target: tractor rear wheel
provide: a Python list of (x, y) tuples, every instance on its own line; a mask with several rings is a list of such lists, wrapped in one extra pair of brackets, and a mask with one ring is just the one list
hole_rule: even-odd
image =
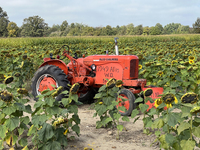
[[(71, 88), (67, 85), (70, 84), (70, 83), (67, 78), (67, 76), (59, 67), (52, 65), (47, 65), (38, 69), (35, 73), (33, 78), (32, 79), (32, 86), (31, 84), (32, 89), (32, 93), (34, 97), (34, 100), (38, 100), (37, 96), (42, 94), (41, 93), (41, 92), (49, 88), (51, 90), (55, 89), (54, 88), (52, 85), (52, 84), (55, 85), (56, 88), (60, 86), (64, 87), (63, 88), (63, 92), (64, 90), (68, 90)], [(57, 102), (58, 101), (60, 101), (64, 96), (65, 98), (64, 94), (61, 94), (56, 97)]]
[(117, 99), (117, 103), (118, 102), (120, 103), (116, 106), (117, 108), (121, 106), (124, 106), (126, 110), (125, 112), (120, 110), (119, 109), (119, 113), (123, 116), (130, 116), (132, 112), (132, 110), (136, 108), (136, 104), (133, 102), (135, 102), (135, 98), (134, 94), (129, 90), (127, 89), (123, 89), (119, 91), (118, 95), (123, 97), (124, 98), (128, 100), (122, 100), (122, 99), (118, 97)]

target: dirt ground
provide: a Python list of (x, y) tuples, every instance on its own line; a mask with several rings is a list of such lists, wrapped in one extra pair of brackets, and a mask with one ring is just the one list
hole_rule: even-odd
[(76, 139), (72, 141), (69, 141), (69, 146), (66, 150), (82, 150), (87, 147), (88, 148), (92, 148), (95, 150), (148, 150), (159, 150), (159, 145), (157, 145), (158, 143), (154, 144), (150, 146), (153, 141), (155, 140), (155, 136), (153, 135), (149, 135), (143, 134), (143, 129), (142, 114), (139, 120), (138, 119), (134, 125), (133, 122), (134, 118), (133, 120), (130, 116), (130, 122), (125, 122), (121, 121), (120, 123), (126, 128), (126, 132), (124, 129), (120, 134), (120, 140), (116, 140), (116, 129), (113, 130), (104, 128), (96, 129), (96, 121), (99, 120), (98, 117), (93, 117), (95, 110), (91, 109), (90, 105), (86, 104), (79, 106), (79, 111), (78, 113), (81, 120), (80, 127), (80, 135), (78, 138), (76, 135)]
[[(155, 136), (153, 135), (149, 135), (149, 136), (143, 133), (143, 129), (142, 114), (140, 115), (140, 119), (136, 121), (137, 122), (133, 124), (134, 118), (133, 120), (130, 116), (130, 122), (126, 122), (122, 121), (120, 123), (127, 129), (120, 132), (120, 139), (116, 141), (116, 134), (117, 130), (116, 129), (104, 128), (96, 129), (96, 121), (100, 120), (99, 119), (98, 117), (92, 117), (95, 112), (95, 110), (89, 104), (82, 104), (84, 105), (80, 105), (78, 110), (78, 114), (81, 120), (80, 127), (80, 136), (78, 136), (74, 133), (70, 133), (70, 135), (75, 136), (75, 139), (68, 142), (69, 146), (64, 150), (119, 150), (159, 150), (159, 146), (157, 142), (151, 146), (150, 146), (153, 141), (155, 140)], [(33, 107), (33, 106), (35, 102), (34, 100), (30, 100), (29, 104)], [(33, 145), (31, 143), (31, 137), (28, 137), (29, 145)], [(9, 149), (8, 148), (8, 147), (5, 143), (5, 150)]]

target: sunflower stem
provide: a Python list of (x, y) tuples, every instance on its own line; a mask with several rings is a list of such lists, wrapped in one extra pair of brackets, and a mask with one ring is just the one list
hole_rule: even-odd
[[(170, 133), (169, 126), (167, 123), (167, 129), (168, 133)], [(167, 117), (169, 113), (168, 111), (168, 107), (167, 109)]]
[(192, 140), (192, 123), (193, 119), (192, 121), (192, 116), (191, 114), (190, 123), (190, 140)]

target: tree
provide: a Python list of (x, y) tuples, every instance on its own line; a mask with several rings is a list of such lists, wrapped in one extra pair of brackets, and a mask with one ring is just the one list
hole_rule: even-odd
[(134, 35), (134, 27), (133, 23), (131, 23), (127, 25), (126, 28), (126, 35)]
[(150, 27), (149, 35), (157, 35), (161, 34), (161, 33), (160, 29), (156, 26), (154, 27)]
[(61, 32), (67, 29), (68, 25), (68, 23), (65, 19), (65, 21), (63, 21), (60, 27), (60, 30)]
[(118, 30), (118, 35), (125, 35), (126, 34), (126, 30), (127, 30), (126, 26), (122, 25), (124, 26), (120, 26)]
[(159, 33), (158, 34), (158, 35), (162, 34), (163, 30), (163, 26), (159, 23), (158, 22), (155, 26), (157, 29)]
[(16, 23), (12, 22), (10, 22), (7, 27), (8, 33), (9, 38), (10, 37), (14, 37), (18, 36), (18, 32), (19, 28)]
[(143, 33), (143, 26), (141, 25), (139, 25), (135, 27), (135, 34), (138, 35), (142, 35)]
[(199, 16), (193, 25), (193, 29), (195, 33), (200, 33), (200, 19)]
[(43, 21), (45, 20), (38, 16), (32, 16), (34, 17), (25, 18), (23, 23), (22, 28), (21, 35), (24, 36), (39, 37), (45, 36), (45, 32), (47, 32), (48, 28), (48, 24)]
[(149, 35), (150, 28), (147, 26), (145, 27), (143, 27), (143, 35)]
[(3, 37), (7, 36), (8, 33), (7, 28), (9, 22), (7, 14), (4, 10), (3, 12), (3, 10), (0, 6), (0, 37), (5, 36)]
[(106, 35), (110, 36), (113, 35), (112, 27), (109, 25), (107, 25), (106, 28)]
[(176, 33), (177, 30), (181, 24), (179, 23), (169, 23), (171, 24), (166, 24), (168, 25), (164, 26), (163, 30), (163, 34), (169, 34)]

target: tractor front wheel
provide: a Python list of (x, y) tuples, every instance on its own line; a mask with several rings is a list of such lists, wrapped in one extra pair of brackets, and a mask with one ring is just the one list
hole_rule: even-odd
[(123, 97), (123, 99), (119, 97), (117, 97), (117, 102), (119, 102), (117, 106), (115, 107), (119, 108), (120, 106), (124, 106), (126, 110), (125, 112), (121, 110), (119, 110), (119, 113), (123, 116), (130, 116), (132, 112), (132, 110), (136, 108), (136, 104), (133, 102), (135, 102), (135, 98), (134, 94), (129, 90), (127, 89), (123, 89), (119, 91), (118, 95), (122, 97)]
[[(69, 90), (68, 84), (70, 84), (70, 83), (67, 78), (67, 76), (59, 67), (52, 65), (47, 65), (38, 69), (34, 75), (34, 77), (32, 79), (32, 86), (31, 84), (32, 89), (32, 93), (34, 97), (35, 100), (38, 100), (37, 96), (42, 94), (41, 93), (41, 92), (47, 89), (53, 90), (53, 89), (58, 87), (61, 86), (63, 87), (63, 90)], [(56, 97), (56, 100), (60, 101), (63, 97), (66, 97), (62, 94), (61, 94)], [(55, 87), (51, 86), (54, 85)]]

